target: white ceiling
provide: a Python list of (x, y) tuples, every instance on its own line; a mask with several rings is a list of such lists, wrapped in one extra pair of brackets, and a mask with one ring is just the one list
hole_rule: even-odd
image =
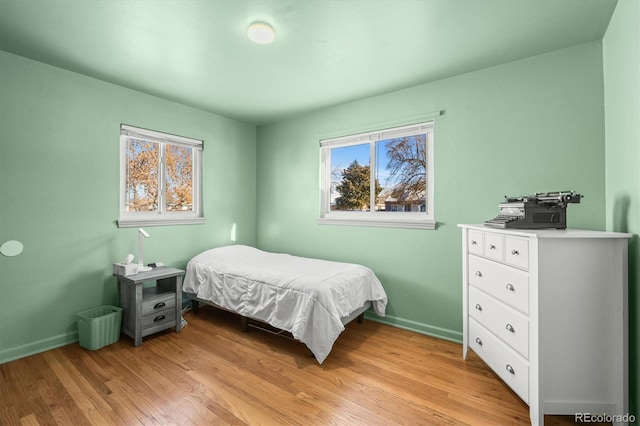
[[(232, 118), (260, 125), (312, 110), (379, 94), (579, 44), (602, 39), (617, 0), (162, 0), (0, 0), (0, 49), (66, 69)], [(276, 28), (276, 41), (270, 45), (254, 45), (246, 37), (246, 28), (252, 21), (266, 21)]]

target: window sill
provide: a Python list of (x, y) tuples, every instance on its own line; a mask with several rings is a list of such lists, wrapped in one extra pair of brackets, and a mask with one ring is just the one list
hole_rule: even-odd
[(155, 218), (133, 219), (121, 219), (117, 221), (118, 228), (129, 228), (147, 226), (158, 226), (181, 225), (188, 225), (205, 224), (206, 219), (202, 217), (197, 217), (193, 218), (167, 218), (161, 219)]
[(341, 217), (323, 217), (318, 219), (317, 223), (321, 225), (363, 226), (395, 228), (415, 229), (436, 230), (436, 221), (428, 219), (388, 219), (339, 216)]

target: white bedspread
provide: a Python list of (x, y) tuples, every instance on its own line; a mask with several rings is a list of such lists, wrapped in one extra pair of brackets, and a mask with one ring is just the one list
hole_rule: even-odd
[(370, 301), (376, 314), (384, 317), (387, 300), (387, 296), (380, 282), (370, 269), (361, 265), (328, 261), (267, 252), (243, 245), (235, 245), (208, 250), (194, 257), (188, 264), (183, 286), (184, 291), (245, 316), (260, 320), (280, 329), (288, 331), (311, 350), (320, 364), (325, 360), (338, 336), (344, 329), (341, 319)]

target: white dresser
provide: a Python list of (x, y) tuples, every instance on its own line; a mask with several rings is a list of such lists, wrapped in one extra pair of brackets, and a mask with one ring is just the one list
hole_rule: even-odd
[(459, 225), (462, 229), (463, 263), (463, 356), (466, 360), (468, 348), (473, 349), (520, 398), (529, 405), (531, 424), (544, 424), (544, 414), (571, 415), (582, 413), (622, 416), (628, 413), (628, 321), (627, 240), (632, 234), (578, 230), (511, 230), (491, 228), (481, 225)]

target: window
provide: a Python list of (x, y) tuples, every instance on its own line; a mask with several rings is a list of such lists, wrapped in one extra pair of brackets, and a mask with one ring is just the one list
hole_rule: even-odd
[(201, 195), (202, 157), (203, 141), (163, 133), (122, 124), (120, 132), (121, 179), (120, 190), (120, 217), (118, 223), (118, 227), (131, 227), (157, 225), (205, 223), (202, 214)]
[(322, 178), (320, 223), (435, 229), (433, 198), (433, 120), (423, 123), (329, 139), (321, 140)]

